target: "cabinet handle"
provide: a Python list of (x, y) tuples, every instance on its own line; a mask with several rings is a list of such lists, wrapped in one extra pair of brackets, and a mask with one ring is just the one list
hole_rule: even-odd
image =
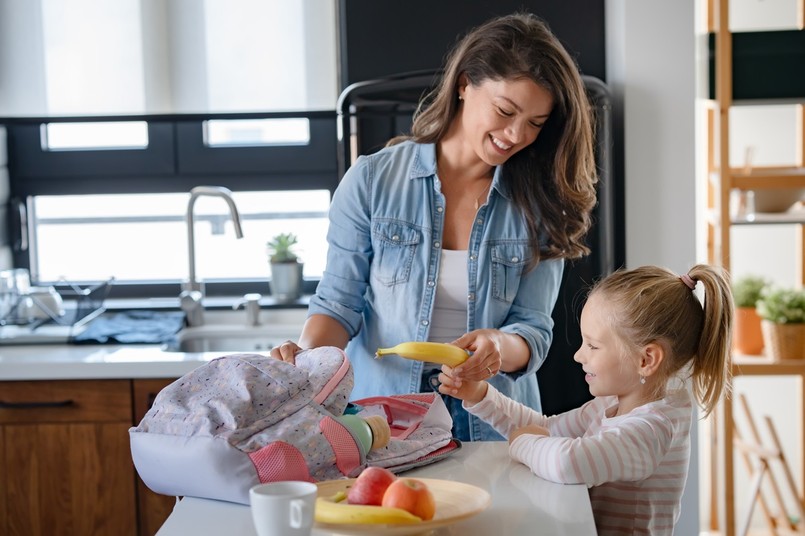
[(71, 398), (66, 400), (58, 401), (34, 402), (7, 402), (0, 400), (0, 409), (31, 409), (44, 408), (65, 407), (75, 404)]

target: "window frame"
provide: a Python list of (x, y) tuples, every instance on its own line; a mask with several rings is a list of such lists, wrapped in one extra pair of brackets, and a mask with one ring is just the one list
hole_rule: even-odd
[[(336, 111), (287, 112), (63, 117), (41, 117), (0, 119), (7, 130), (11, 213), (8, 242), (12, 245), (15, 267), (30, 268), (30, 246), (26, 238), (30, 196), (39, 195), (65, 195), (147, 193), (181, 193), (201, 184), (223, 186), (233, 191), (259, 191), (325, 189), (332, 195), (338, 183)], [(88, 149), (51, 151), (42, 147), (41, 129), (43, 124), (63, 122), (109, 122), (113, 121), (144, 121), (148, 124), (149, 145), (143, 149)], [(269, 119), (273, 118), (307, 118), (310, 122), (310, 143), (306, 145), (207, 146), (204, 141), (204, 122), (213, 119)], [(112, 285), (110, 298), (174, 297), (178, 295), (181, 282), (167, 281), (150, 283)], [(205, 281), (207, 294), (211, 296), (232, 296), (254, 291), (255, 284), (265, 285), (265, 281), (231, 279)], [(313, 293), (318, 280), (305, 280), (305, 293)]]

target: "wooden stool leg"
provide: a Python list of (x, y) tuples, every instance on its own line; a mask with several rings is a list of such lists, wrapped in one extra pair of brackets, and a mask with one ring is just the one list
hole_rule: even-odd
[[(767, 466), (761, 462), (761, 466), (758, 471), (754, 466), (750, 456), (746, 449), (741, 448), (742, 442), (742, 437), (736, 422), (734, 429), (734, 434), (736, 438), (738, 450), (741, 452), (746, 468), (750, 477), (755, 477), (756, 470), (759, 476), (758, 481), (759, 483)], [(768, 525), (773, 531), (776, 526), (776, 521), (767, 503), (764, 494), (759, 492), (762, 489), (758, 483), (757, 492), (752, 495), (752, 500), (759, 500), (760, 504)], [(746, 534), (751, 520), (754, 504), (750, 503), (749, 508), (749, 512), (746, 519), (742, 535)]]
[[(762, 486), (762, 480), (768, 470), (767, 464), (762, 460), (760, 466), (754, 474), (752, 481), (750, 501), (744, 523), (740, 533), (741, 536), (746, 536), (748, 533), (750, 524), (754, 509), (754, 505), (759, 497), (763, 503)], [(773, 519), (767, 519), (770, 523), (771, 530), (776, 536), (777, 532), (774, 529), (774, 523)]]
[(778, 435), (770, 417), (766, 416), (765, 420), (775, 447), (779, 454), (779, 458), (782, 463), (783, 471), (789, 488), (797, 506), (799, 517), (798, 522), (795, 524), (788, 518), (792, 529), (796, 529), (797, 524), (802, 531), (805, 526), (805, 505), (803, 501), (803, 497), (798, 496), (798, 494), (792, 473), (782, 450)]
[[(768, 475), (768, 479), (775, 499), (780, 512), (780, 517), (786, 527), (792, 530), (796, 530), (796, 526), (792, 524), (790, 517), (786, 513), (786, 506), (783, 500), (781, 492), (773, 473), (769, 470)], [(756, 444), (762, 448), (762, 440), (752, 415), (745, 395), (740, 393), (739, 397), (741, 404), (746, 416), (750, 431)], [(759, 457), (767, 463), (769, 459), (773, 458), (780, 459), (781, 453), (779, 450), (769, 451), (759, 454)]]

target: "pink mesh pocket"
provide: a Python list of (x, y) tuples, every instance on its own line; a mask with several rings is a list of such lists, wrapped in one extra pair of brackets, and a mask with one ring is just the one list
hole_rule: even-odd
[(271, 443), (260, 449), (249, 454), (250, 458), (256, 469), (261, 483), (285, 480), (300, 480), (313, 482), (303, 455), (293, 446), (284, 442), (279, 441)]
[(349, 431), (342, 425), (330, 417), (324, 417), (319, 424), (321, 430), (325, 437), (332, 447), (336, 458), (336, 465), (340, 472), (347, 476), (351, 476), (354, 471), (361, 466), (361, 457), (360, 450), (355, 440)]

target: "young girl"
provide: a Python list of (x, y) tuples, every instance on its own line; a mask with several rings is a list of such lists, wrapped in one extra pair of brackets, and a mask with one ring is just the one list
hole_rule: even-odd
[[(509, 438), (510, 457), (527, 465), (538, 476), (558, 483), (583, 483), (590, 487), (590, 497), (599, 534), (671, 534), (680, 513), (680, 504), (689, 465), (692, 403), (683, 381), (690, 377), (695, 397), (707, 415), (730, 386), (728, 362), (733, 306), (728, 276), (721, 269), (699, 264), (680, 277), (662, 268), (648, 266), (612, 274), (593, 288), (581, 316), (582, 345), (573, 358), (581, 364), (594, 399), (579, 408), (549, 418), (500, 394), (488, 383), (463, 379), (461, 367), (442, 367), (440, 391), (462, 400), (464, 407)], [(700, 281), (705, 291), (703, 305), (693, 292)]]

